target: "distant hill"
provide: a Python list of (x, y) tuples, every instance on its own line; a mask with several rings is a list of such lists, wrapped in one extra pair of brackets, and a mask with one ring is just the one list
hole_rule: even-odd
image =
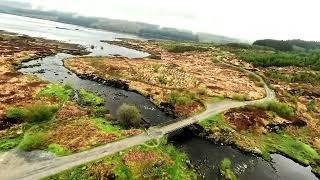
[(146, 23), (112, 19), (106, 18), (94, 17), (80, 16), (76, 14), (56, 11), (49, 11), (33, 10), (28, 3), (11, 2), (7, 0), (0, 0), (0, 13), (4, 13), (35, 18), (50, 20), (65, 23), (83, 26), (86, 27), (101, 29), (113, 32), (119, 32), (133, 34), (146, 38), (158, 39), (162, 39), (182, 41), (189, 41), (212, 42), (222, 44), (236, 42), (245, 42), (238, 39), (222, 36), (205, 33), (194, 33), (191, 31), (165, 27), (161, 27), (158, 25), (150, 24)]
[(200, 41), (203, 42), (213, 42), (221, 44), (234, 43), (249, 43), (248, 41), (244, 40), (237, 39), (235, 38), (231, 38), (226, 36), (216, 35), (208, 33), (203, 33), (201, 32), (196, 34), (198, 35)]

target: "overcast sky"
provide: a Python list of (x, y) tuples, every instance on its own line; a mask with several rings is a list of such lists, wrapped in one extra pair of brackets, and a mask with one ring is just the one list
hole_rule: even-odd
[(85, 15), (140, 21), (172, 27), (188, 29), (197, 32), (206, 32), (234, 37), (251, 40), (266, 38), (285, 39), (299, 38), (309, 40), (315, 40), (320, 41), (320, 0), (20, 0), (18, 1), (31, 2), (34, 8), (42, 8), (48, 10), (58, 10), (74, 12)]

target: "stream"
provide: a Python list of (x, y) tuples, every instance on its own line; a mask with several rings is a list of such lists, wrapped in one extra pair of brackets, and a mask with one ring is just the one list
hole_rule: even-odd
[[(304, 167), (280, 155), (272, 155), (272, 162), (268, 162), (259, 157), (244, 154), (229, 146), (217, 145), (197, 137), (186, 129), (169, 139), (170, 142), (189, 156), (191, 163), (203, 179), (221, 179), (219, 176), (219, 164), (223, 158), (230, 158), (233, 163), (232, 167), (239, 179), (250, 180), (284, 179), (297, 180), (308, 180), (317, 179), (311, 171), (311, 167)], [(80, 78), (63, 66), (63, 59), (74, 56), (68, 54), (60, 53), (56, 55), (35, 60), (22, 64), (27, 66), (37, 64), (41, 65), (29, 68), (22, 68), (20, 71), (27, 74), (32, 74), (42, 79), (55, 83), (69, 84), (76, 90), (83, 89), (95, 93), (104, 98), (106, 107), (110, 110), (110, 114), (114, 116), (118, 107), (124, 103), (136, 105), (140, 110), (144, 119), (152, 125), (157, 125), (170, 122), (174, 120), (159, 109), (147, 98), (137, 93), (123, 90), (100, 84), (96, 82)], [(0, 14), (0, 30), (4, 30), (26, 35), (79, 44), (85, 46), (91, 52), (89, 56), (95, 56), (120, 55), (132, 58), (144, 57), (149, 54), (129, 49), (100, 42), (100, 40), (113, 40), (116, 38), (129, 38), (140, 39), (131, 35), (121, 34), (86, 28), (78, 26), (37, 19), (15, 16), (14, 15)], [(93, 44), (94, 48), (90, 48)]]

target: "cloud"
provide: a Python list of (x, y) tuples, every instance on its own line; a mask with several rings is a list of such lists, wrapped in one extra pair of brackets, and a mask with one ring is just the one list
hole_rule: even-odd
[(32, 3), (33, 7), (48, 10), (57, 10), (74, 12), (85, 15), (140, 21), (162, 25), (193, 30), (242, 38), (251, 40), (265, 38), (287, 39), (296, 38), (300, 38), (310, 40), (320, 40), (320, 26), (317, 22), (320, 15), (317, 8), (320, 7), (320, 1), (316, 0), (241, 0), (226, 0), (222, 1), (218, 0), (156, 0), (120, 0), (44, 0), (24, 0)]

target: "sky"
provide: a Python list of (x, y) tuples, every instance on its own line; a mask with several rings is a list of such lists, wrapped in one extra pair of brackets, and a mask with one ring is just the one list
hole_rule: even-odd
[(165, 26), (191, 30), (195, 32), (204, 32), (244, 39), (252, 41), (258, 39), (272, 38), (275, 39), (296, 39), (315, 40), (320, 41), (320, 25), (319, 21), (320, 15), (320, 0), (18, 0), (16, 1), (30, 2), (33, 8), (40, 8), (44, 10), (55, 10), (72, 12), (84, 15), (145, 22)]

